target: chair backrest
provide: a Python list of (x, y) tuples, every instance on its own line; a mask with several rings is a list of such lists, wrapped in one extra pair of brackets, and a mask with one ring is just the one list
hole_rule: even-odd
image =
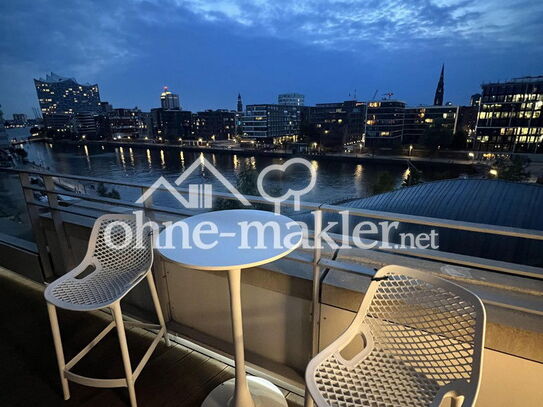
[(466, 399), (475, 399), (479, 385), (479, 379), (482, 366), (482, 352), (484, 344), (485, 320), (485, 310), (479, 298), (464, 288), (428, 273), (399, 266), (387, 266), (377, 272), (360, 308), (357, 318), (365, 330), (369, 331), (375, 349), (393, 357), (411, 368), (415, 372), (433, 381), (437, 387), (427, 390), (435, 392), (436, 401), (451, 390), (459, 390), (466, 395)]
[[(136, 269), (146, 270), (153, 264), (153, 237), (150, 229), (138, 230), (136, 216), (132, 215), (108, 214), (99, 217), (94, 224), (89, 243), (86, 260), (98, 262), (103, 270), (113, 270), (119, 273), (132, 271)], [(144, 217), (143, 224), (147, 221)]]

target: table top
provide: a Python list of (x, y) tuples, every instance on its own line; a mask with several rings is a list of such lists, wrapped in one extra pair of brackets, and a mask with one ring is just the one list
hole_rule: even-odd
[(155, 245), (160, 254), (169, 260), (188, 268), (203, 270), (223, 270), (240, 269), (258, 266), (280, 259), (299, 247), (302, 241), (302, 228), (294, 221), (288, 217), (270, 212), (255, 210), (241, 209), (210, 212), (186, 218), (166, 228), (159, 234)]

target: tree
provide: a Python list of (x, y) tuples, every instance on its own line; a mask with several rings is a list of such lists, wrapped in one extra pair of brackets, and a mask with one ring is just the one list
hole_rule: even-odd
[(462, 129), (458, 129), (460, 130), (457, 130), (453, 137), (451, 147), (455, 149), (462, 150), (466, 148), (467, 146), (467, 133)]
[[(259, 196), (258, 186), (257, 188), (258, 171), (251, 168), (244, 168), (239, 173), (237, 177), (236, 187), (239, 192), (244, 195), (248, 195)], [(246, 208), (237, 199), (230, 199), (218, 198), (215, 204), (215, 208), (218, 210), (233, 209), (237, 209)], [(265, 210), (269, 208), (270, 205), (252, 204), (252, 208)], [(272, 190), (271, 195), (274, 195), (276, 191)]]
[(447, 147), (451, 145), (452, 141), (452, 133), (449, 129), (442, 127), (436, 126), (438, 127), (431, 127), (426, 129), (421, 137), (421, 143), (426, 147), (435, 152), (439, 147)]
[(498, 157), (492, 166), (492, 170), (494, 170), (497, 178), (510, 181), (519, 182), (527, 180), (530, 176), (530, 172), (527, 170), (530, 163), (530, 159), (516, 155), (511, 157)]
[(371, 188), (374, 195), (380, 194), (392, 191), (395, 187), (395, 182), (394, 177), (387, 171), (383, 171), (379, 176), (376, 181)]

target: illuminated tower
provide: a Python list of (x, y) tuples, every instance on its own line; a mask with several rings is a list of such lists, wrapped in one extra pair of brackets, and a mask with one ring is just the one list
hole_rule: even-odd
[(180, 96), (169, 91), (167, 86), (165, 86), (161, 95), (161, 107), (166, 110), (179, 110), (180, 108), (179, 97)]
[(441, 73), (436, 90), (434, 100), (434, 105), (437, 106), (442, 106), (443, 104), (444, 92), (444, 65), (443, 63)]

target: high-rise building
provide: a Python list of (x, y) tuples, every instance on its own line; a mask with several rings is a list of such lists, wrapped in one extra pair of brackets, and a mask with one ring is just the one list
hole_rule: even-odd
[(167, 86), (165, 86), (162, 93), (160, 98), (161, 100), (161, 105), (162, 109), (169, 110), (179, 110), (180, 108), (179, 95), (175, 94), (170, 91), (169, 91)]
[(269, 104), (262, 104), (258, 105), (247, 105), (245, 113), (242, 118), (243, 136), (263, 143), (272, 143), (276, 140), (290, 138), (293, 142), (299, 134), (301, 115), (301, 108), (297, 106), (293, 106)]
[(367, 107), (365, 145), (369, 147), (391, 147), (399, 145), (402, 143), (403, 130), (406, 102), (395, 100), (370, 101)]
[(543, 139), (543, 76), (518, 78), (502, 83), (488, 83), (482, 85), (482, 95), (479, 110), (476, 131), (476, 141), (474, 149), (490, 151), (525, 152), (535, 153), (543, 151), (542, 143)]
[(436, 106), (441, 106), (443, 105), (444, 95), (444, 65), (443, 63), (440, 76), (435, 93), (434, 102), (433, 104)]
[(279, 94), (278, 97), (278, 105), (297, 106), (304, 106), (304, 103), (305, 97), (303, 94), (295, 93), (287, 93), (283, 94)]
[(66, 78), (52, 73), (46, 75), (46, 78), (34, 79), (35, 86), (41, 110), (44, 117), (51, 115), (72, 115), (77, 113), (90, 112), (96, 113), (99, 109), (100, 99), (98, 84), (80, 84), (73, 78)]

